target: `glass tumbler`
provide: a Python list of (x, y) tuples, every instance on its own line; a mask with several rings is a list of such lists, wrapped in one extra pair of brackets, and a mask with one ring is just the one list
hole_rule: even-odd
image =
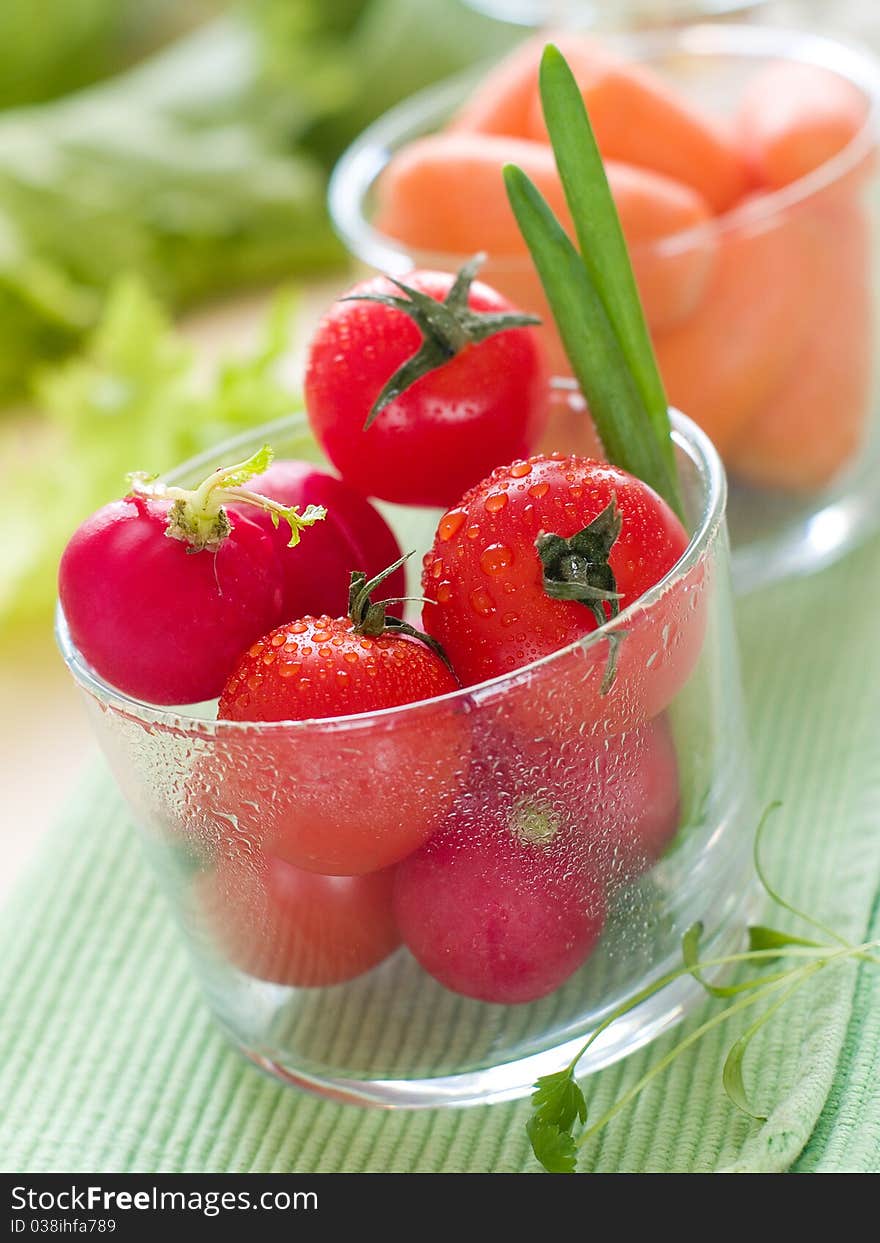
[[(754, 814), (731, 609), (723, 466), (707, 437), (687, 418), (674, 414), (674, 436), (690, 537), (686, 552), (661, 582), (593, 634), (516, 672), (434, 699), (378, 712), (324, 720), (270, 723), (217, 721), (215, 703), (164, 709), (128, 697), (100, 679), (73, 647), (59, 606), (56, 636), (94, 729), (174, 910), (206, 998), (223, 1028), (248, 1058), (280, 1079), (341, 1101), (406, 1107), (482, 1103), (524, 1095), (538, 1075), (561, 1066), (616, 1005), (681, 961), (681, 936), (695, 920), (703, 921), (706, 951), (722, 953), (739, 942), (751, 901), (751, 842)], [(645, 1002), (597, 1039), (583, 1065), (586, 1073), (620, 1058), (676, 1022), (701, 989), (689, 976)], [(187, 485), (269, 441), (280, 457), (320, 459), (299, 415), (270, 425), (179, 468), (168, 479)], [(438, 512), (383, 506), (404, 549), (427, 551)], [(512, 930), (524, 958), (522, 969), (489, 954), (470, 962), (471, 941)], [(350, 843), (357, 843), (360, 874), (345, 875)]]
[[(828, 37), (771, 28), (718, 24), (655, 29), (617, 38), (611, 45), (656, 70), (709, 112), (729, 116), (748, 78), (780, 60), (815, 66), (838, 73), (866, 97), (865, 124), (846, 148), (811, 174), (776, 192), (762, 193), (686, 232), (631, 247), (631, 255), (669, 400), (707, 430), (720, 452), (731, 482), (729, 514), (735, 587), (738, 593), (753, 591), (788, 575), (813, 571), (833, 561), (880, 525), (880, 456), (877, 289), (878, 165), (875, 155), (880, 94), (877, 61)], [(401, 104), (364, 132), (339, 161), (330, 186), (330, 208), (337, 232), (365, 269), (399, 276), (416, 266), (456, 272), (467, 255), (405, 244), (375, 223), (383, 170), (406, 144), (442, 128), (479, 79), (472, 76), (440, 85)], [(569, 368), (533, 266), (518, 237), (494, 252), (491, 236), (479, 247), (489, 255), (480, 275), (520, 306), (541, 316), (551, 367), (563, 382)], [(546, 448), (570, 449), (563, 428), (551, 423)]]

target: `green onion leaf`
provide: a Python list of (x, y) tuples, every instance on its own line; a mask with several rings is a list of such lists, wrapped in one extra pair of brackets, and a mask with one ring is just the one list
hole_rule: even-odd
[(682, 507), (666, 399), (616, 209), (580, 92), (562, 53), (549, 44), (542, 59), (540, 81), (544, 115), (580, 247), (578, 251), (535, 186), (520, 169), (509, 165), (504, 171), (508, 197), (542, 283), (572, 369), (585, 396), (608, 458), (653, 487), (681, 515)]
[(503, 171), (509, 199), (548, 298), (563, 344), (587, 401), (608, 458), (648, 484), (680, 511), (676, 476), (647, 425), (644, 405), (603, 303), (579, 255), (540, 192), (523, 171), (510, 164)]
[(543, 109), (560, 177), (575, 227), (581, 255), (591, 279), (601, 297), (645, 407), (655, 428), (659, 447), (666, 455), (671, 472), (675, 470), (666, 395), (660, 376), (616, 207), (582, 96), (571, 69), (558, 49), (552, 44), (545, 48), (540, 68), (540, 86)]

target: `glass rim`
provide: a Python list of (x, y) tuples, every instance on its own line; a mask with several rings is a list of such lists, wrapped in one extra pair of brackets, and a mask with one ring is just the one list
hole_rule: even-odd
[[(674, 18), (680, 13), (682, 19), (725, 15), (748, 9), (760, 7), (769, 0), (700, 0), (673, 0), (670, 16)], [(536, 20), (543, 21), (548, 14), (541, 16), (535, 11), (531, 17), (526, 17), (524, 13), (512, 14), (504, 13), (504, 5), (495, 0), (466, 0), (469, 7), (500, 20), (504, 20), (515, 25), (534, 26)], [(653, 0), (623, 0), (624, 11), (629, 15), (656, 19), (656, 11), (652, 8)], [(595, 8), (595, 0), (578, 0), (582, 16)], [(530, 0), (535, 10), (542, 6), (534, 0)], [(577, 9), (573, 16), (578, 19)]]
[[(700, 58), (749, 57), (792, 61), (828, 69), (855, 85), (866, 97), (867, 110), (862, 128), (842, 150), (805, 176), (781, 188), (763, 193), (701, 224), (631, 248), (636, 255), (653, 254), (670, 257), (702, 242), (708, 234), (721, 236), (741, 227), (767, 227), (774, 218), (822, 193), (850, 174), (875, 148), (880, 130), (880, 63), (868, 53), (836, 38), (785, 28), (740, 24), (695, 24), (602, 36), (640, 61), (671, 53)], [(379, 117), (343, 152), (332, 172), (328, 188), (328, 209), (334, 229), (350, 253), (373, 268), (399, 274), (411, 266), (413, 255), (429, 260), (432, 256), (457, 269), (469, 256), (409, 245), (373, 227), (363, 212), (364, 199), (387, 163), (387, 154), (399, 147), (402, 133), (427, 132), (439, 113), (451, 113), (468, 86), (478, 81), (488, 68), (485, 63), (414, 94)], [(532, 264), (527, 252), (489, 253), (489, 261), (497, 267), (520, 269)]]
[[(684, 553), (660, 581), (627, 606), (615, 618), (569, 644), (519, 668), (441, 696), (374, 711), (333, 717), (285, 721), (236, 721), (199, 717), (130, 696), (103, 679), (85, 662), (72, 642), (60, 602), (55, 605), (55, 638), (65, 663), (77, 684), (104, 707), (145, 725), (209, 739), (257, 732), (275, 734), (305, 730), (316, 733), (362, 728), (376, 723), (414, 717), (421, 713), (458, 704), (463, 712), (471, 711), (482, 701), (491, 700), (531, 678), (535, 670), (564, 659), (577, 650), (586, 651), (602, 642), (608, 635), (625, 628), (635, 613), (647, 611), (691, 572), (714, 541), (724, 517), (727, 491), (726, 476), (719, 456), (708, 436), (691, 419), (671, 408), (673, 441), (695, 466), (702, 485), (703, 508)], [(213, 466), (219, 452), (231, 459), (237, 450), (256, 443), (263, 443), (302, 428), (306, 417), (300, 413), (276, 420), (224, 442), (165, 473), (168, 482)]]

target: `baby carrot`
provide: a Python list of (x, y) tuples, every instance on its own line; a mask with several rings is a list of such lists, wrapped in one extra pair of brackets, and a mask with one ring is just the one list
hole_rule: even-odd
[(857, 87), (837, 74), (820, 67), (793, 61), (782, 61), (769, 66), (749, 81), (742, 95), (737, 115), (737, 128), (745, 154), (759, 183), (776, 189), (809, 174), (844, 149), (855, 137), (864, 125), (867, 113), (867, 99)]

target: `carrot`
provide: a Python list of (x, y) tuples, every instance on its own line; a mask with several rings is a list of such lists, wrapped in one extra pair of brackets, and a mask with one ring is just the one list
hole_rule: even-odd
[[(750, 176), (747, 164), (731, 134), (720, 123), (700, 113), (649, 68), (624, 61), (595, 40), (570, 34), (557, 40), (581, 88), (602, 156), (656, 171), (688, 185), (698, 192), (717, 214), (728, 209), (749, 190)], [(547, 138), (537, 88), (531, 105), (530, 137)]]
[(782, 187), (810, 173), (842, 151), (856, 136), (864, 125), (868, 110), (866, 97), (855, 85), (835, 73), (820, 67), (792, 61), (781, 61), (769, 66), (749, 81), (740, 100), (736, 120), (737, 131), (746, 157), (759, 183), (772, 188)]
[(747, 422), (778, 389), (801, 348), (811, 320), (815, 299), (813, 275), (817, 266), (816, 247), (798, 215), (790, 214), (768, 225), (748, 226), (745, 214), (740, 224), (721, 234), (716, 268), (698, 313), (672, 332), (655, 334), (655, 348), (669, 399), (704, 428), (724, 456)]
[[(509, 205), (500, 170), (508, 160), (517, 163), (532, 178), (569, 231), (571, 223), (551, 149), (545, 144), (507, 137), (461, 132), (449, 132), (415, 141), (398, 153), (385, 169), (378, 185), (377, 227), (419, 251), (456, 257), (486, 249), (491, 262), (482, 275), (488, 280), (504, 256), (520, 255), (524, 263), (528, 252)], [(606, 169), (641, 286), (649, 322), (656, 327), (672, 325), (693, 312), (706, 289), (714, 257), (715, 243), (708, 207), (695, 191), (658, 174), (609, 160)], [(535, 309), (539, 281), (530, 262), (526, 281), (513, 290), (501, 276), (498, 288), (517, 302), (525, 295), (527, 309)], [(689, 234), (683, 243), (658, 249), (658, 239)]]
[(541, 34), (527, 40), (489, 71), (452, 119), (447, 129), (451, 131), (504, 135), (525, 138), (530, 136), (530, 122), (532, 105), (536, 94), (539, 65), (544, 46), (554, 36)]
[(728, 456), (732, 472), (751, 485), (809, 492), (826, 485), (852, 459), (861, 444), (870, 404), (871, 351), (870, 227), (862, 207), (854, 201), (816, 215), (816, 247), (822, 263), (818, 279), (818, 300), (813, 324), (786, 377), (761, 410), (746, 424)]
[(545, 196), (556, 214), (570, 227), (570, 220), (551, 149), (544, 143), (491, 135), (448, 132), (419, 139), (402, 149), (383, 170), (377, 189), (377, 228), (415, 248), (459, 256), (485, 250), (492, 254), (528, 254), (507, 199), (501, 171), (505, 163), (512, 160), (525, 170)]

